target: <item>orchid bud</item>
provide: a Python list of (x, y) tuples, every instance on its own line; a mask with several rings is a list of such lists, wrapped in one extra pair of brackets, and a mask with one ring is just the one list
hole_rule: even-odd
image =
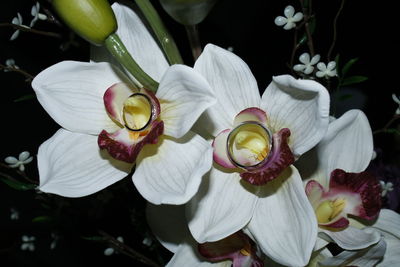
[(211, 9), (215, 5), (216, 0), (160, 0), (160, 2), (165, 11), (174, 19), (178, 22), (184, 25), (195, 25), (201, 22), (207, 16)]
[(106, 0), (53, 0), (52, 3), (54, 8), (59, 15), (68, 26), (79, 35), (86, 40), (95, 45), (102, 45), (108, 36), (116, 31), (117, 27), (116, 19), (112, 9), (108, 1)]

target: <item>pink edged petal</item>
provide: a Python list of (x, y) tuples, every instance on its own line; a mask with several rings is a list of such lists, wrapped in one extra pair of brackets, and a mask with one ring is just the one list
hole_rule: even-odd
[(230, 132), (230, 129), (226, 129), (217, 135), (212, 144), (213, 148), (213, 159), (216, 163), (225, 168), (231, 169), (236, 167), (231, 161), (229, 158), (227, 151), (227, 139)]
[(172, 258), (165, 267), (180, 267), (184, 266), (197, 267), (231, 267), (231, 261), (224, 261), (216, 263), (207, 262), (206, 259), (199, 254), (197, 250), (197, 244), (194, 242), (185, 242), (180, 245)]
[(201, 255), (207, 259), (212, 262), (219, 262), (225, 260), (232, 260), (232, 267), (240, 267), (244, 266), (253, 267), (259, 267), (263, 266), (261, 259), (257, 255), (257, 248), (255, 242), (248, 237), (245, 233), (239, 231), (223, 239), (213, 242), (209, 242), (203, 243), (198, 245), (198, 250)]
[[(118, 25), (117, 33), (129, 52), (141, 68), (155, 80), (159, 82), (162, 76), (169, 66), (161, 50), (156, 42), (141, 20), (130, 7), (115, 2), (112, 6)], [(104, 47), (92, 47), (91, 59), (97, 62), (107, 61), (115, 64), (115, 60), (111, 57), (109, 55)]]
[(346, 194), (351, 194), (355, 196), (346, 198), (347, 203), (345, 209), (346, 213), (354, 215), (368, 220), (373, 219), (378, 215), (381, 207), (381, 188), (377, 178), (366, 172), (356, 173), (347, 173), (341, 169), (337, 169), (332, 172), (330, 180), (330, 193), (334, 195), (343, 193)]
[(138, 190), (145, 199), (154, 204), (173, 204), (177, 205), (185, 203), (191, 199), (198, 189), (203, 175), (211, 169), (212, 161), (212, 149), (209, 143), (199, 136), (190, 131), (188, 134), (179, 139), (168, 138), (163, 135), (157, 144), (153, 145), (146, 145), (140, 153), (137, 159), (137, 166), (133, 177), (133, 181)]
[(88, 63), (69, 61), (63, 61), (48, 68), (38, 74), (32, 82), (32, 86), (36, 93), (39, 102), (54, 120), (64, 128), (71, 131), (89, 134), (99, 134), (102, 129), (112, 130), (116, 130), (116, 125), (109, 117), (104, 106), (103, 99), (104, 92), (112, 85), (127, 79), (118, 69), (107, 63)]
[(164, 127), (162, 121), (153, 121), (147, 133), (147, 130), (140, 132), (144, 136), (141, 135), (137, 138), (132, 136), (132, 134), (137, 133), (129, 130), (125, 128), (123, 128), (111, 134), (104, 130), (99, 134), (98, 139), (98, 145), (101, 149), (105, 149), (115, 159), (130, 163), (134, 163), (139, 153), (143, 148), (147, 144), (152, 144), (157, 143), (158, 138), (163, 132)]
[(252, 216), (257, 200), (257, 196), (252, 192), (255, 188), (240, 182), (240, 176), (236, 173), (232, 173), (224, 172), (216, 168), (212, 168), (209, 175), (205, 176), (198, 192), (187, 205), (186, 213), (190, 230), (194, 238), (200, 243), (217, 241), (234, 233), (243, 228), (249, 221)]
[(289, 129), (282, 129), (278, 132), (273, 134), (273, 146), (272, 150), (266, 159), (264, 163), (261, 163), (261, 166), (256, 165), (256, 166), (247, 168), (248, 171), (240, 174), (241, 178), (251, 184), (256, 185), (263, 185), (279, 176), (283, 171), (286, 168), (294, 162), (294, 158), (292, 153), (288, 145), (288, 139), (290, 135)]
[(253, 121), (259, 122), (261, 124), (265, 126), (267, 125), (267, 117), (266, 112), (256, 107), (252, 107), (241, 111), (239, 114), (238, 113), (234, 119), (233, 127), (234, 126), (235, 127), (239, 125), (244, 122)]
[(153, 233), (163, 246), (173, 253), (177, 252), (179, 245), (185, 242), (190, 239), (191, 235), (187, 226), (185, 215), (185, 209), (183, 205), (154, 205), (150, 203), (147, 203), (146, 210), (146, 215), (147, 221)]
[(324, 189), (321, 184), (314, 180), (312, 180), (307, 183), (305, 188), (306, 194), (314, 210), (318, 207), (320, 201), (324, 193)]
[[(385, 266), (396, 266), (396, 264), (392, 265), (385, 265), (380, 262), (385, 255), (385, 258), (387, 253), (386, 250), (387, 246), (385, 240), (382, 238), (377, 244), (367, 248), (359, 250), (349, 251), (344, 251), (339, 254), (335, 256), (327, 257), (319, 262), (319, 266), (323, 267), (342, 266), (360, 266), (364, 267)], [(398, 258), (398, 249), (396, 253), (396, 258)], [(396, 262), (399, 263), (398, 259)]]
[(96, 142), (97, 136), (75, 133), (60, 129), (56, 134), (45, 142), (39, 148), (38, 157), (38, 165), (40, 180), (39, 189), (44, 192), (56, 194), (67, 197), (82, 197), (97, 192), (127, 176), (131, 170), (133, 164), (127, 164), (113, 159), (105, 153), (100, 152)]
[(316, 241), (318, 228), (315, 214), (306, 196), (300, 176), (295, 167), (292, 166), (285, 169), (281, 176), (262, 187), (260, 187), (259, 200), (253, 216), (248, 226), (256, 241), (266, 255), (275, 261), (283, 265), (294, 266), (303, 266), (307, 264), (310, 258)]
[(210, 107), (205, 113), (205, 115), (209, 121), (204, 127), (214, 136), (223, 130), (228, 128), (232, 128), (233, 118), (241, 111), (250, 107), (258, 107), (260, 102), (260, 96), (256, 80), (245, 62), (234, 54), (226, 50), (211, 44), (208, 44), (196, 62), (194, 68), (198, 72), (205, 77), (213, 90), (217, 99), (217, 104)]
[(291, 75), (273, 76), (273, 80), (267, 88), (262, 96), (261, 109), (266, 111), (269, 118), (269, 125), (276, 131), (283, 128), (289, 128), (291, 132), (290, 142), (289, 144), (296, 158), (309, 150), (317, 144), (323, 137), (327, 129), (329, 120), (329, 95), (326, 89), (320, 84), (311, 80), (295, 80)]
[(156, 96), (160, 99), (162, 113), (160, 115), (165, 124), (165, 134), (177, 138), (179, 138), (186, 134), (204, 111), (209, 107), (216, 103), (216, 100), (213, 92), (206, 80), (191, 68), (181, 65), (174, 65), (168, 69), (168, 70), (161, 80)]
[(370, 229), (365, 229), (361, 230), (354, 227), (350, 226), (345, 229), (340, 231), (334, 231), (322, 230), (320, 236), (328, 241), (332, 241), (336, 243), (340, 247), (347, 250), (351, 250), (362, 249), (370, 246), (380, 241), (382, 235), (378, 231)]
[(122, 126), (124, 125), (123, 115), (122, 114), (124, 103), (133, 93), (137, 93), (139, 90), (135, 88), (131, 87), (124, 83), (116, 83), (107, 89), (103, 97), (104, 103), (106, 110), (112, 119), (113, 119), (117, 122)]

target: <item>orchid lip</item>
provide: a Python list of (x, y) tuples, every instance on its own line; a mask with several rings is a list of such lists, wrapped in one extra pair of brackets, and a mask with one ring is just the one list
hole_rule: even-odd
[[(243, 169), (252, 168), (262, 165), (269, 160), (273, 146), (272, 134), (270, 130), (260, 123), (255, 121), (247, 121), (240, 124), (231, 131), (230, 132), (227, 138), (227, 145), (226, 147), (229, 160), (236, 166)], [(242, 147), (242, 149), (238, 149), (238, 145)]]
[(134, 93), (127, 98), (124, 103), (123, 112), (123, 116), (124, 124), (126, 128), (132, 131), (141, 131), (147, 128), (152, 120), (153, 115), (154, 111), (153, 110), (153, 106), (150, 98), (146, 95), (142, 93)]

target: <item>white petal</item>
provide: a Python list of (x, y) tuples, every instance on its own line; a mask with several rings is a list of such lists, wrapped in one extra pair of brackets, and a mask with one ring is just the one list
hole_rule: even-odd
[(204, 177), (199, 191), (196, 195), (187, 205), (187, 217), (189, 224), (189, 228), (194, 238), (200, 243), (208, 241), (216, 241), (228, 236), (243, 228), (249, 221), (253, 213), (257, 201), (257, 197), (253, 192), (256, 188), (240, 180), (239, 173), (232, 173), (224, 172), (212, 167), (210, 174)]
[(314, 67), (309, 64), (308, 64), (303, 72), (304, 74), (308, 75), (312, 73), (314, 69)]
[(215, 136), (221, 131), (232, 127), (234, 117), (241, 111), (246, 108), (259, 106), (260, 96), (257, 83), (247, 64), (234, 54), (228, 51), (214, 45), (208, 44), (199, 58), (194, 65), (194, 69), (204, 76), (214, 91), (218, 102), (205, 112), (209, 122), (206, 129)]
[(19, 35), (20, 34), (20, 30), (16, 30), (12, 35), (9, 40), (12, 41), (16, 39)]
[(248, 228), (256, 239), (257, 243), (261, 248), (265, 254), (280, 264), (292, 266), (303, 266), (307, 264), (310, 258), (316, 241), (318, 228), (315, 214), (308, 200), (303, 187), (300, 176), (295, 167), (292, 166), (285, 169), (281, 176), (262, 187), (259, 194), (260, 198), (257, 204), (253, 217), (249, 223)]
[(9, 164), (16, 164), (20, 161), (18, 159), (12, 156), (9, 156), (5, 158), (5, 162)]
[[(381, 267), (387, 267), (400, 266), (400, 259), (399, 255), (400, 247), (400, 239), (384, 232), (383, 231), (384, 236), (384, 240), (386, 243), (386, 250), (382, 261), (376, 266)], [(364, 265), (359, 265), (362, 266)]]
[(275, 76), (273, 80), (263, 94), (261, 108), (266, 111), (270, 125), (276, 131), (285, 128), (289, 128), (291, 133), (289, 144), (295, 156), (298, 157), (305, 152), (309, 150), (313, 147), (321, 140), (327, 129), (329, 117), (329, 95), (326, 89), (317, 82), (309, 80), (297, 80), (288, 75)]
[(377, 228), (382, 231), (384, 231), (391, 234), (395, 236), (400, 240), (400, 223), (399, 225), (400, 219), (400, 214), (399, 214), (392, 210), (388, 209), (382, 209), (379, 214), (379, 216), (377, 220), (372, 226), (372, 227)]
[(294, 70), (299, 72), (304, 70), (306, 67), (304, 64), (296, 64), (293, 68)]
[(319, 62), (320, 58), (320, 56), (321, 55), (317, 54), (313, 56), (310, 63), (312, 65), (314, 65)]
[(107, 256), (112, 256), (110, 255), (114, 254), (114, 248), (106, 248), (104, 251), (104, 255)]
[(27, 151), (23, 151), (25, 152), (21, 152), (19, 155), (19, 161), (24, 161), (28, 159), (30, 155), (31, 154)]
[(198, 254), (197, 249), (197, 244), (190, 242), (184, 243), (180, 245), (178, 249), (172, 258), (165, 267), (180, 267), (184, 266), (197, 267), (230, 267), (232, 263), (231, 261), (224, 261), (216, 263), (206, 262), (203, 257)]
[(333, 240), (337, 245), (346, 250), (351, 250), (362, 249), (377, 243), (382, 238), (378, 231), (370, 229), (365, 229), (361, 230), (354, 227), (350, 226), (345, 229), (340, 231), (334, 231), (322, 230), (323, 232), (319, 233), (320, 237), (330, 241), (329, 239)]
[(206, 80), (191, 68), (181, 65), (175, 65), (170, 68), (162, 79), (156, 95), (161, 103), (161, 118), (164, 122), (164, 134), (177, 138), (181, 137), (187, 133), (196, 121), (205, 110), (216, 102), (216, 100), (213, 92)]
[(335, 69), (336, 65), (336, 62), (334, 61), (330, 61), (327, 66), (327, 69), (331, 70)]
[(321, 71), (317, 71), (316, 74), (317, 77), (320, 78), (324, 77), (326, 74), (326, 73)]
[[(344, 251), (337, 255), (332, 257), (326, 257), (326, 259), (320, 262), (320, 266), (353, 266), (372, 267), (376, 265), (382, 258), (385, 253), (386, 246), (385, 242), (382, 238), (378, 244), (366, 249), (350, 251)], [(391, 266), (396, 266), (394, 265), (388, 265)], [(381, 266), (380, 263), (378, 266)]]
[(299, 60), (301, 63), (305, 64), (309, 64), (310, 62), (310, 54), (308, 53), (304, 53), (300, 55)]
[(38, 152), (38, 165), (40, 181), (39, 189), (44, 192), (52, 193), (68, 197), (82, 197), (97, 192), (110, 185), (124, 178), (130, 171), (131, 165), (113, 159), (104, 152), (100, 152), (97, 143), (97, 136), (75, 133), (60, 129), (56, 134), (41, 145)]
[(289, 18), (289, 17), (293, 17), (295, 11), (293, 7), (294, 6), (288, 5), (284, 10), (284, 15)]
[(283, 29), (288, 30), (289, 30), (295, 27), (297, 25), (290, 20), (288, 20), (288, 21), (284, 27), (283, 28)]
[(105, 63), (87, 63), (71, 61), (64, 61), (50, 67), (38, 74), (32, 82), (32, 86), (36, 93), (39, 101), (52, 118), (64, 128), (74, 132), (78, 132), (90, 134), (98, 134), (104, 129), (112, 131), (116, 124), (111, 120), (106, 112), (103, 100), (103, 95), (107, 88), (118, 82), (126, 81), (126, 77), (120, 72), (109, 64)]
[(326, 67), (325, 63), (321, 62), (320, 61), (317, 65), (317, 67), (321, 72), (325, 72), (327, 68)]
[(146, 215), (147, 221), (153, 233), (163, 246), (173, 253), (176, 253), (180, 244), (185, 242), (191, 235), (188, 228), (185, 216), (185, 209), (183, 205), (154, 205), (148, 202), (146, 209)]
[(146, 145), (139, 154), (136, 162), (137, 166), (133, 177), (133, 181), (141, 195), (153, 204), (183, 204), (190, 200), (197, 191), (203, 175), (210, 170), (212, 162), (212, 148), (210, 144), (201, 137), (190, 131), (188, 134), (179, 139), (168, 138), (164, 136), (159, 139), (157, 144), (153, 145)]
[[(118, 23), (118, 28), (117, 33), (128, 50), (139, 66), (150, 76), (157, 81), (160, 81), (162, 76), (169, 66), (162, 52), (157, 43), (154, 39), (138, 16), (134, 12), (131, 8), (117, 3), (113, 3), (112, 7)], [(113, 63), (116, 61), (110, 57), (108, 53), (104, 53), (104, 48), (101, 49), (93, 47), (92, 56), (92, 60), (99, 62), (104, 61)]]
[(275, 18), (274, 23), (278, 26), (282, 26), (286, 24), (287, 22), (287, 18), (280, 16), (279, 16)]
[(294, 22), (298, 22), (303, 19), (303, 14), (301, 12), (297, 12), (293, 17), (292, 19)]

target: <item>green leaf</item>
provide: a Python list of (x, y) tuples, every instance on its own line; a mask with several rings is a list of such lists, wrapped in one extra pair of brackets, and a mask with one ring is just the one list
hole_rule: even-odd
[(36, 223), (37, 222), (48, 222), (53, 220), (53, 218), (49, 216), (43, 215), (45, 216), (41, 216), (35, 217), (33, 220), (32, 218), (32, 222)]
[(335, 57), (334, 61), (336, 62), (337, 70), (339, 65), (340, 60), (339, 62), (340, 58), (340, 54), (337, 54)]
[(354, 58), (352, 59), (351, 59), (346, 63), (342, 69), (341, 74), (342, 77), (345, 77), (347, 74), (349, 70), (352, 66), (355, 63), (360, 59), (358, 58)]
[(400, 131), (394, 128), (390, 128), (385, 131), (386, 132), (391, 134), (395, 134), (400, 135)]
[(341, 83), (341, 86), (344, 86), (360, 83), (365, 81), (369, 78), (365, 76), (349, 76), (351, 77), (344, 78)]
[(0, 177), (0, 180), (12, 188), (17, 190), (24, 191), (31, 190), (37, 187), (33, 184), (24, 183), (13, 179), (13, 180), (4, 177)]
[(20, 102), (33, 99), (37, 97), (36, 96), (35, 94), (28, 94), (26, 95), (25, 95), (14, 100), (13, 102)]
[(97, 236), (87, 237), (83, 236), (80, 238), (91, 241), (96, 241), (100, 242), (101, 241), (105, 241), (106, 239), (105, 237), (101, 236)]

